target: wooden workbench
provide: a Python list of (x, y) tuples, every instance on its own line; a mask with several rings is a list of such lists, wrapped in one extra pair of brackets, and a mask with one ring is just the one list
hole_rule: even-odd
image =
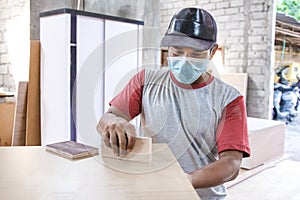
[(73, 161), (66, 159), (45, 151), (45, 147), (0, 147), (0, 195), (1, 199), (12, 200), (24, 199), (37, 200), (53, 200), (57, 199), (64, 200), (81, 200), (105, 199), (122, 200), (126, 199), (130, 200), (139, 199), (147, 200), (158, 199), (200, 199), (166, 144), (153, 144), (153, 159), (151, 163), (140, 163), (129, 161), (124, 161), (108, 158), (102, 158), (100, 155), (93, 157)]

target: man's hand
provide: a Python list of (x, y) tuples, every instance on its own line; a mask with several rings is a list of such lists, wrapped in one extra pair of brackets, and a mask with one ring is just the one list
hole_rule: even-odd
[(114, 153), (116, 156), (125, 157), (127, 153), (131, 151), (132, 150), (135, 143), (136, 137), (136, 133), (135, 128), (133, 125), (129, 123), (125, 116), (123, 116), (121, 112), (112, 107), (106, 114), (104, 114), (102, 118), (101, 118), (97, 127), (98, 132), (100, 133), (105, 144), (107, 146), (112, 148)]

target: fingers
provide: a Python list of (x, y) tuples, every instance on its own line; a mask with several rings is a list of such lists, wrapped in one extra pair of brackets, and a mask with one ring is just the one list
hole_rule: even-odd
[(110, 141), (110, 136), (109, 132), (105, 132), (107, 133), (103, 133), (105, 134), (102, 136), (104, 143), (106, 146), (111, 148)]
[(118, 137), (116, 133), (114, 131), (111, 135), (110, 133), (110, 144), (113, 150), (115, 156), (119, 156), (119, 146)]
[(114, 155), (122, 158), (126, 156), (128, 151), (129, 152), (132, 150), (136, 140), (135, 131), (134, 127), (124, 128), (120, 128), (119, 126), (111, 125), (106, 127), (102, 134), (104, 144), (109, 147), (113, 149)]
[(126, 133), (122, 132), (121, 133), (119, 132), (118, 136), (119, 152), (120, 157), (125, 157), (127, 153), (127, 142)]
[(127, 148), (128, 152), (131, 152), (135, 143), (136, 139), (136, 136), (134, 135), (127, 134)]

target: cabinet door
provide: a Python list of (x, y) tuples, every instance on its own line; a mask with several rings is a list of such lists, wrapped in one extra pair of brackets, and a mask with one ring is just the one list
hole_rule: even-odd
[(61, 14), (53, 16), (43, 17), (40, 20), (40, 30), (41, 52), (41, 126), (41, 139), (42, 145), (70, 139), (70, 14)]
[(95, 18), (77, 15), (77, 64), (76, 87), (76, 115), (75, 119), (76, 121), (77, 141), (80, 142), (91, 145), (100, 145), (100, 136), (96, 129), (97, 122), (103, 113), (103, 89), (104, 49), (104, 20), (99, 18)]
[(139, 55), (138, 50), (139, 41), (138, 43), (139, 30), (138, 29), (139, 25), (121, 22), (106, 20), (105, 23), (105, 99), (104, 104), (105, 112), (109, 107), (109, 101), (117, 94), (121, 91), (128, 82), (133, 75), (138, 71), (138, 57)]

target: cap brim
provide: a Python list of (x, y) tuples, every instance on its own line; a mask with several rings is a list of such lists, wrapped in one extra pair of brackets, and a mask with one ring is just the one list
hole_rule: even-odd
[(212, 48), (212, 46), (216, 43), (213, 41), (204, 40), (192, 38), (184, 35), (165, 35), (161, 41), (161, 47), (187, 47), (196, 49), (202, 51), (204, 51)]

